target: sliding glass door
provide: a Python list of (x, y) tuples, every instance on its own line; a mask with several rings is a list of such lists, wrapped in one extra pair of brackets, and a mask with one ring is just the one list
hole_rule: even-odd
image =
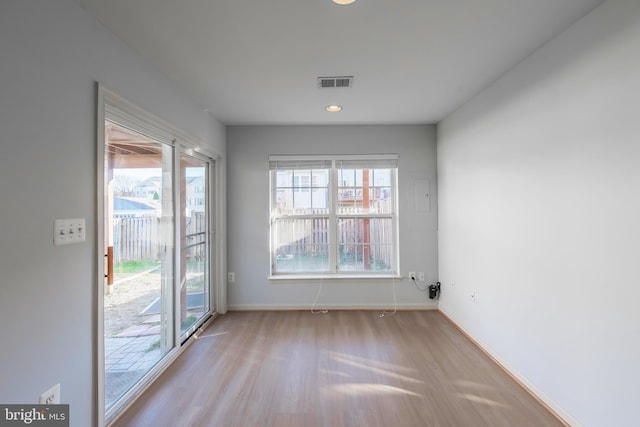
[(209, 235), (210, 223), (210, 161), (195, 156), (184, 151), (180, 156), (179, 168), (180, 182), (180, 237), (180, 332), (182, 340), (186, 339), (204, 319), (210, 311), (210, 303), (211, 293), (208, 285), (211, 272)]
[(110, 121), (105, 121), (105, 166), (105, 248), (107, 268), (106, 289), (104, 297), (105, 405), (107, 411), (143, 378), (175, 345), (173, 330), (174, 296), (174, 198), (173, 147)]
[(99, 109), (103, 125), (98, 141), (99, 155), (99, 251), (105, 262), (98, 267), (98, 273), (105, 276), (98, 297), (98, 404), (99, 410), (98, 425), (102, 426), (112, 420), (179, 353), (179, 347), (211, 316), (215, 306), (212, 276), (215, 256), (212, 243), (215, 161), (199, 152), (198, 148), (176, 129), (107, 91), (102, 89), (103, 103)]

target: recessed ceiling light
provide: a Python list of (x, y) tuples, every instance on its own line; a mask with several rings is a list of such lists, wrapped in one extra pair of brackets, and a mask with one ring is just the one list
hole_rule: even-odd
[(347, 5), (355, 2), (355, 0), (331, 0), (335, 3), (339, 5)]
[(338, 112), (342, 110), (342, 106), (338, 105), (329, 105), (325, 107), (325, 110), (329, 112)]

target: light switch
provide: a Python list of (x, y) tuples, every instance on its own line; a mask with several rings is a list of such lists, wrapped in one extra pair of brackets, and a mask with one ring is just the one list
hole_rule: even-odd
[(86, 233), (85, 228), (85, 218), (78, 218), (74, 219), (58, 219), (54, 221), (54, 246), (77, 243), (85, 241), (85, 237)]

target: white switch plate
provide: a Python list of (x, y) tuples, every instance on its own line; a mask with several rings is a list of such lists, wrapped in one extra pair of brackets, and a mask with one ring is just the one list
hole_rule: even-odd
[(425, 282), (425, 273), (423, 272), (418, 272), (418, 280), (421, 282)]
[(75, 219), (58, 219), (54, 221), (54, 246), (77, 243), (85, 241), (85, 218), (77, 218)]

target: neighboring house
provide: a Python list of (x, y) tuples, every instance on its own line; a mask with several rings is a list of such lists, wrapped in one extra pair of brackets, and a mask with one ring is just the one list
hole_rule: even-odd
[(187, 177), (186, 200), (186, 205), (188, 212), (204, 212), (205, 202), (205, 185), (204, 176), (198, 176), (196, 177)]
[(134, 191), (135, 197), (149, 199), (154, 200), (158, 200), (161, 198), (162, 190), (162, 177), (151, 177), (142, 181), (135, 187)]
[[(134, 198), (121, 198), (127, 200), (131, 203), (146, 203), (149, 201), (154, 201), (158, 202), (161, 198), (162, 192), (162, 177), (149, 177), (138, 183), (133, 189)], [(187, 177), (186, 200), (186, 204), (188, 211), (199, 212), (204, 212), (205, 198), (205, 187), (204, 176)], [(150, 206), (154, 206), (153, 209), (160, 207), (152, 204)]]

